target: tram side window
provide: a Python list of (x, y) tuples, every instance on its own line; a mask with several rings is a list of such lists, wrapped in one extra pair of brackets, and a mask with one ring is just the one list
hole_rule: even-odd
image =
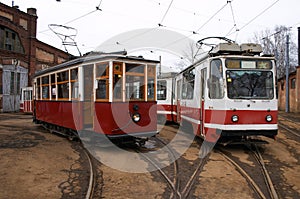
[(181, 95), (182, 97), (181, 93), (181, 89), (179, 88), (181, 88), (181, 84), (182, 80), (181, 79), (177, 81), (176, 85), (177, 89), (176, 87), (177, 93), (177, 100), (181, 99)]
[(144, 77), (145, 71), (145, 67), (144, 65), (130, 64), (126, 64), (126, 85), (125, 83), (126, 89), (126, 99), (129, 100), (141, 100), (145, 99), (145, 75)]
[(41, 83), (40, 78), (37, 78), (36, 87), (36, 99), (40, 100), (41, 98), (41, 91), (40, 86), (41, 88)]
[(50, 90), (51, 92), (51, 98), (52, 100), (56, 100), (57, 92), (56, 93), (57, 88), (56, 87), (56, 77), (55, 79), (56, 75), (57, 74), (52, 74), (50, 75), (51, 85), (50, 84), (51, 88)]
[(153, 100), (155, 100), (155, 85), (156, 87), (155, 81), (156, 71), (156, 67), (152, 65), (148, 65), (147, 67), (148, 73), (147, 73), (148, 75), (147, 80), (148, 78), (147, 91), (147, 97), (148, 101)]
[(209, 97), (212, 99), (222, 99), (224, 96), (224, 88), (223, 83), (224, 85), (223, 76), (222, 64), (221, 60), (217, 59), (216, 60), (212, 60), (210, 66), (210, 75), (208, 81)]
[(78, 99), (79, 95), (79, 91), (78, 76), (78, 68), (74, 68), (76, 69), (72, 69), (71, 72), (71, 81), (70, 79), (71, 87), (71, 98), (74, 99)]
[(201, 99), (204, 99), (205, 97), (205, 90), (206, 84), (205, 86), (205, 81), (207, 77), (207, 69), (205, 68), (201, 70), (201, 78), (200, 82), (201, 80), (201, 86), (202, 84), (201, 89)]
[(97, 83), (96, 94), (96, 99), (99, 100), (108, 100), (109, 96), (109, 65), (106, 61), (105, 63), (102, 63), (96, 64), (96, 79)]
[(122, 100), (122, 89), (123, 69), (123, 63), (119, 62), (114, 62), (113, 67), (113, 99), (117, 101), (120, 100), (118, 101)]
[(184, 80), (183, 78), (182, 91), (182, 99), (193, 99), (194, 90), (195, 74), (195, 69), (193, 69), (191, 70), (185, 71), (183, 74)]
[(159, 80), (157, 83), (157, 99), (160, 100), (166, 100), (167, 96), (167, 90), (166, 86), (167, 86), (166, 80)]
[(49, 76), (45, 76), (43, 77), (42, 78), (42, 99), (49, 99)]
[(62, 71), (64, 72), (57, 73), (57, 85), (58, 93), (57, 91), (58, 99), (67, 100), (69, 99), (69, 71)]

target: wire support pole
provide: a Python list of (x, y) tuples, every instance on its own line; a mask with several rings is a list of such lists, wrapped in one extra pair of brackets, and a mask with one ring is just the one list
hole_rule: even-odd
[(288, 114), (289, 110), (289, 34), (287, 34), (286, 37), (286, 94), (285, 92), (286, 96), (286, 103), (285, 112), (287, 112)]

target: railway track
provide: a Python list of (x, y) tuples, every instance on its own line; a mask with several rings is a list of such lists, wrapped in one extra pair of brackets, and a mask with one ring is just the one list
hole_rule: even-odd
[[(142, 155), (142, 157), (155, 167), (160, 174), (167, 183), (170, 188), (171, 188), (172, 192), (170, 195), (170, 199), (171, 198), (181, 199), (181, 194), (178, 189), (179, 185), (178, 172), (178, 164), (177, 160), (174, 161), (172, 165), (173, 165), (173, 169), (174, 171), (173, 175), (173, 179), (162, 169), (160, 163), (159, 165), (158, 160), (156, 160), (152, 157), (145, 154), (139, 150), (137, 148), (136, 152)], [(172, 156), (172, 158), (174, 158), (176, 157), (173, 152), (167, 145), (164, 141), (158, 138), (154, 138), (156, 141), (161, 143), (165, 145), (168, 150), (168, 154)]]
[(231, 157), (230, 153), (219, 147), (216, 148), (215, 151), (220, 154), (237, 169), (237, 170), (247, 181), (253, 190), (257, 195), (259, 198), (264, 199), (270, 198), (274, 199), (278, 199), (278, 196), (274, 187), (272, 181), (271, 177), (269, 175), (264, 163), (264, 161), (260, 152), (256, 144), (250, 144), (252, 145), (247, 145), (247, 147), (251, 153), (255, 160), (258, 165), (260, 165), (260, 169), (264, 180), (264, 183), (265, 189), (263, 189), (262, 184), (257, 182), (258, 181), (257, 179), (259, 175), (250, 174), (250, 172), (243, 168), (243, 165), (239, 162), (235, 160)]
[[(172, 165), (165, 168), (161, 168), (161, 165), (157, 159), (153, 158), (153, 156), (147, 154), (140, 150), (136, 150), (136, 152), (142, 155), (146, 161), (147, 161), (155, 167), (161, 176), (168, 185), (171, 190), (169, 197), (171, 199), (181, 199), (190, 198), (191, 191), (194, 187), (195, 183), (208, 159), (209, 155), (204, 158), (197, 158), (197, 164), (194, 170), (190, 170), (189, 169), (190, 173), (182, 172), (183, 168), (180, 167), (180, 165), (186, 164), (182, 159), (182, 157), (178, 158), (177, 152), (168, 145), (168, 141), (164, 141), (168, 138), (162, 137), (155, 137), (151, 139), (160, 144), (161, 146), (166, 148), (169, 158), (173, 161)], [(188, 180), (184, 181), (181, 175), (181, 173), (185, 175), (190, 175)]]
[(92, 160), (92, 158), (88, 151), (83, 147), (82, 146), (85, 156), (86, 154), (86, 158), (87, 157), (90, 170), (89, 184), (88, 187), (87, 192), (85, 196), (85, 199), (92, 199), (93, 197), (94, 190), (96, 185), (96, 171), (95, 166)]
[(254, 156), (257, 161), (261, 166), (261, 169), (265, 179), (265, 182), (267, 186), (270, 196), (273, 199), (278, 199), (278, 196), (275, 189), (273, 185), (273, 183), (267, 169), (266, 168), (264, 163), (264, 159), (263, 159), (261, 154), (257, 146), (253, 144), (251, 150)]
[(283, 118), (282, 116), (279, 116), (279, 121), (278, 126), (283, 129), (287, 132), (299, 138), (300, 136), (300, 130), (295, 128), (291, 128), (291, 126), (286, 124), (287, 122), (292, 124), (296, 126), (296, 125), (300, 125), (298, 124), (300, 123), (292, 119), (286, 118), (287, 117)]

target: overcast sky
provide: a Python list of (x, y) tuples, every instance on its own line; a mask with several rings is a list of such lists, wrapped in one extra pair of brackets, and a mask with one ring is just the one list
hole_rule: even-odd
[[(297, 27), (300, 26), (300, 0), (234, 0), (230, 1), (224, 0), (62, 0), (58, 2), (54, 0), (1, 0), (1, 2), (10, 6), (14, 3), (21, 10), (26, 12), (28, 8), (32, 7), (37, 9), (38, 20), (37, 27), (37, 38), (44, 42), (64, 50), (60, 40), (48, 27), (49, 24), (55, 24), (69, 26), (76, 29), (78, 32), (75, 39), (81, 52), (84, 53), (93, 50), (107, 40), (118, 34), (125, 32), (143, 28), (155, 28), (171, 30), (182, 34), (191, 39), (196, 41), (204, 37), (211, 36), (226, 36), (231, 39), (240, 42), (247, 42), (255, 36), (253, 35), (267, 29), (273, 30), (276, 25), (282, 25), (290, 27), (295, 39), (297, 35)], [(193, 31), (198, 34), (192, 34)], [(99, 10), (95, 9), (99, 6)], [(162, 25), (160, 28), (158, 24)]]

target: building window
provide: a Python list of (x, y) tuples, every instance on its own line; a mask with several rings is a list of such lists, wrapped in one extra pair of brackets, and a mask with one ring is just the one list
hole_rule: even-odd
[(15, 73), (13, 72), (11, 72), (10, 85), (10, 94), (14, 94), (15, 88)]
[(0, 95), (3, 94), (3, 90), (2, 77), (2, 73), (3, 75), (2, 69), (0, 69)]
[(0, 49), (11, 51), (18, 53), (20, 53), (24, 54), (24, 52), (25, 52), (19, 37), (18, 33), (14, 32), (14, 31), (3, 26), (0, 26)]
[(291, 89), (295, 89), (296, 87), (296, 78), (292, 78), (294, 79), (291, 79)]
[(10, 85), (10, 94), (13, 95), (19, 95), (20, 93), (20, 73), (11, 72)]
[(21, 74), (19, 73), (17, 73), (17, 78), (16, 82), (17, 80), (16, 85), (16, 90), (17, 88), (16, 93), (18, 95), (20, 95), (21, 90), (20, 85), (20, 80)]

